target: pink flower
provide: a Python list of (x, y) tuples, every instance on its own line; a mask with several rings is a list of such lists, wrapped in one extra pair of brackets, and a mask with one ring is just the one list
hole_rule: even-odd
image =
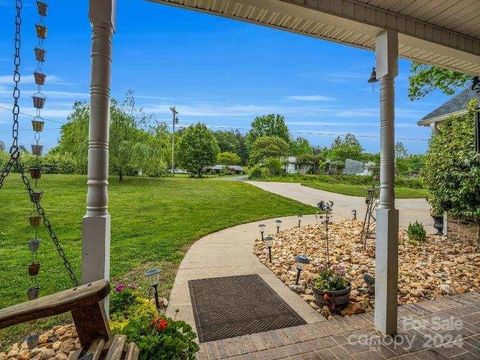
[(125, 291), (126, 285), (122, 284), (118, 284), (115, 288), (115, 292), (119, 293), (123, 291), (124, 289)]

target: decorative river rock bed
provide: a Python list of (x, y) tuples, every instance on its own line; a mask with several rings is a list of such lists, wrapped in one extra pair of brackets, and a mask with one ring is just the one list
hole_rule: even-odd
[[(407, 244), (405, 230), (400, 230), (399, 239), (399, 304), (413, 303), (426, 299), (434, 299), (442, 295), (452, 295), (480, 289), (480, 276), (478, 276), (478, 267), (480, 263), (480, 253), (476, 251), (475, 246), (466, 242), (450, 240), (443, 236), (429, 235), (425, 243), (418, 245)], [(292, 228), (273, 235), (274, 241), (272, 248), (272, 264), (268, 259), (268, 251), (261, 240), (257, 239), (254, 246), (254, 252), (262, 263), (272, 270), (280, 279), (325, 317), (330, 318), (331, 314), (326, 307), (320, 309), (315, 303), (315, 299), (310, 284), (326, 261), (325, 225), (308, 225), (300, 228)], [(362, 228), (362, 222), (354, 220), (342, 220), (330, 223), (329, 230), (330, 263), (344, 268), (348, 279), (352, 286), (350, 304), (341, 314), (346, 315), (360, 313), (374, 309), (374, 294), (364, 281), (364, 273), (375, 276), (375, 240), (369, 238), (366, 251), (360, 239)], [(297, 271), (295, 256), (305, 253), (311, 262), (302, 271), (299, 286), (295, 286)]]

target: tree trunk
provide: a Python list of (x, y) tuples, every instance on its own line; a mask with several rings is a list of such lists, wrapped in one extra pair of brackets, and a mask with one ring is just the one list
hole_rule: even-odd
[(119, 181), (122, 182), (123, 180), (123, 175), (122, 171), (119, 171), (118, 177), (119, 175)]

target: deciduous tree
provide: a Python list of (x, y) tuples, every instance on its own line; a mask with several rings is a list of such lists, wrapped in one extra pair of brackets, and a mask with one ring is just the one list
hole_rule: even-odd
[(190, 126), (183, 131), (182, 138), (179, 145), (178, 157), (182, 167), (193, 175), (201, 178), (203, 170), (206, 166), (214, 165), (216, 161), (219, 150), (218, 144), (216, 139), (212, 132), (202, 123), (198, 123)]
[(286, 143), (290, 143), (291, 139), (288, 127), (286, 125), (284, 116), (277, 114), (270, 114), (255, 118), (251, 125), (251, 129), (247, 135), (247, 146), (251, 148), (256, 140), (261, 137), (270, 136), (274, 136), (283, 139)]
[(269, 158), (277, 158), (284, 157), (288, 156), (289, 148), (289, 144), (283, 139), (279, 137), (273, 136), (264, 136), (259, 138), (255, 141), (251, 147), (250, 156), (250, 164), (257, 164)]

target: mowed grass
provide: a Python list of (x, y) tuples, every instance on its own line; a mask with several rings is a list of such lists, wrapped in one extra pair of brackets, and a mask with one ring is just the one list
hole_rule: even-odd
[[(110, 212), (112, 217), (111, 252), (111, 273), (113, 278), (128, 281), (133, 279), (141, 281), (143, 270), (149, 266), (159, 266), (164, 270), (163, 293), (167, 295), (172, 286), (176, 270), (188, 248), (194, 241), (210, 233), (238, 224), (280, 216), (314, 213), (315, 208), (263, 191), (253, 186), (235, 181), (214, 181), (210, 179), (168, 178), (126, 178), (122, 184), (112, 177), (110, 183)], [(32, 211), (32, 205), (18, 174), (10, 174), (0, 193), (0, 308), (25, 301), (30, 282), (27, 267), (31, 259), (27, 243), (35, 234), (28, 224), (28, 217)], [(44, 175), (39, 183), (45, 193), (42, 203), (76, 272), (80, 277), (81, 247), (81, 227), (86, 201), (86, 177), (70, 175)], [(38, 235), (42, 241), (38, 254), (41, 270), (38, 278), (41, 286), (41, 296), (71, 287), (71, 283), (52, 242), (42, 226)]]
[[(313, 175), (300, 176), (293, 175), (289, 176), (269, 177), (261, 180), (263, 181), (286, 182), (291, 182), (300, 183), (304, 186), (326, 191), (347, 195), (365, 197), (367, 192), (368, 184), (354, 184), (348, 183), (348, 180), (342, 179), (337, 182), (336, 183), (333, 176), (331, 181), (324, 181), (325, 176), (317, 177)], [(404, 186), (397, 186), (395, 188), (395, 195), (397, 199), (424, 198), (427, 196), (427, 190), (420, 188), (412, 188)]]

